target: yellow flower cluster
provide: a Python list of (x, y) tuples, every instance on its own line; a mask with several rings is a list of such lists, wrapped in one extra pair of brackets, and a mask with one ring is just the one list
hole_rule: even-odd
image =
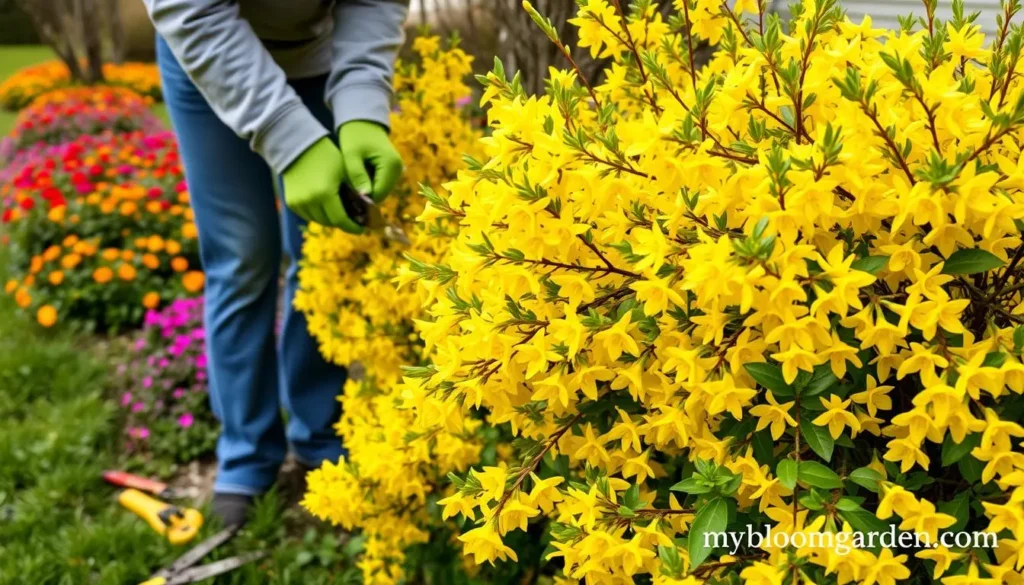
[(310, 330), (328, 359), (342, 365), (356, 364), (341, 396), (344, 414), (336, 427), (351, 455), (336, 464), (329, 463), (309, 475), (305, 508), (350, 530), (361, 528), (367, 540), (360, 565), (366, 584), (388, 584), (401, 582), (406, 547), (429, 541), (431, 518), (426, 505), (450, 469), (463, 471), (478, 461), (482, 443), (476, 436), (480, 421), (458, 419), (444, 429), (421, 425), (414, 410), (405, 405), (398, 386), (402, 366), (421, 363), (422, 343), (414, 331), (413, 320), (421, 315), (425, 295), (411, 287), (397, 291), (393, 282), (409, 253), (439, 261), (447, 250), (449, 235), (456, 233), (454, 223), (444, 220), (419, 224), (414, 221), (426, 205), (418, 186), (439, 184), (454, 177), (464, 152), (473, 152), (478, 134), (470, 125), (463, 107), (471, 91), (463, 81), (470, 71), (471, 59), (457, 47), (443, 48), (437, 37), (423, 36), (414, 41), (415, 62), (398, 64), (395, 82), (397, 106), (391, 117), (392, 138), (406, 165), (403, 182), (380, 210), (391, 229), (358, 237), (312, 224), (306, 234), (295, 305), (307, 315)]
[(407, 164), (400, 187), (383, 203), (382, 216), (396, 230), (356, 237), (339, 230), (312, 225), (306, 237), (295, 306), (307, 314), (310, 330), (320, 343), (322, 352), (329, 360), (345, 365), (359, 361), (384, 385), (398, 380), (399, 366), (419, 361), (419, 344), (411, 320), (420, 315), (423, 298), (415, 291), (397, 291), (392, 282), (407, 251), (438, 260), (447, 248), (449, 224), (418, 226), (414, 220), (423, 210), (426, 200), (419, 194), (420, 185), (437, 185), (453, 177), (462, 163), (462, 153), (472, 151), (477, 137), (459, 103), (471, 94), (463, 79), (470, 73), (471, 58), (458, 48), (442, 50), (438, 37), (425, 36), (415, 39), (414, 48), (418, 62), (398, 64), (395, 82), (397, 106), (391, 120), (393, 142)]
[[(51, 90), (72, 84), (70, 73), (66, 65), (60, 61), (54, 60), (21, 69), (0, 83), (0, 108), (10, 110), (18, 110), (26, 106), (36, 97)], [(162, 94), (158, 69), (154, 63), (134, 62), (104, 64), (102, 68), (105, 84), (124, 87), (154, 99), (160, 99)]]
[[(469, 419), (512, 431), (516, 456), (454, 478), (455, 493), (444, 500), (444, 515), (476, 522), (459, 540), (477, 563), (519, 558), (509, 534), (542, 522), (552, 542), (548, 568), (562, 573), (559, 583), (687, 585), (738, 579), (757, 585), (812, 583), (891, 585), (917, 572), (950, 585), (1020, 583), (1024, 557), (1024, 363), (1024, 245), (1024, 87), (1019, 75), (1023, 32), (1009, 21), (1022, 9), (1016, 0), (1004, 2), (998, 35), (987, 42), (959, 1), (947, 22), (926, 2), (926, 16), (889, 31), (850, 21), (835, 0), (807, 0), (792, 6), (788, 24), (766, 11), (766, 3), (677, 0), (667, 19), (650, 0), (583, 0), (577, 18), (581, 46), (612, 61), (601, 84), (591, 88), (574, 69), (550, 71), (546, 95), (531, 97), (497, 65), (484, 82), (492, 136), (480, 141), (487, 153), (430, 201), (423, 220), (457, 222), (458, 232), (444, 258), (410, 263), (397, 280), (420, 282), (430, 317), (417, 322), (432, 363), (405, 369), (400, 393), (420, 428), (464, 432)], [(731, 555), (705, 536), (767, 523), (792, 534), (886, 532), (892, 524), (931, 539), (948, 530), (989, 530), (1000, 539), (996, 550), (946, 546), (907, 551), (863, 545), (847, 556), (825, 546), (762, 544)], [(552, 26), (527, 4), (524, 9), (568, 57)], [(718, 45), (708, 65), (697, 68), (694, 46)]]

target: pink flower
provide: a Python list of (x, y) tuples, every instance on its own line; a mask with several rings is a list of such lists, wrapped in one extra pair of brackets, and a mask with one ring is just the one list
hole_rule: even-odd
[(186, 393), (185, 389), (181, 388), (176, 388), (173, 392), (172, 394), (173, 398), (178, 399), (182, 398), (185, 394)]
[(121, 398), (121, 406), (124, 407), (128, 406), (131, 403), (133, 396), (131, 392), (125, 392)]
[(142, 383), (143, 388), (147, 388), (147, 389), (151, 387), (153, 383), (153, 378), (149, 376), (147, 376), (143, 378)]
[(159, 360), (158, 365), (161, 369), (166, 368), (168, 367), (170, 363), (168, 359), (164, 358), (163, 358)]
[(192, 414), (187, 412), (187, 413), (181, 415), (178, 419), (178, 423), (181, 427), (186, 428), (191, 427), (194, 422), (194, 418)]
[(195, 364), (196, 368), (201, 369), (205, 369), (208, 363), (208, 359), (205, 353), (201, 353), (203, 354), (198, 355), (195, 360)]
[(142, 402), (137, 402), (133, 404), (131, 409), (133, 413), (137, 413), (143, 411), (145, 408), (145, 404)]
[(145, 439), (149, 437), (150, 433), (149, 429), (146, 427), (131, 427), (128, 432), (130, 437), (137, 439)]

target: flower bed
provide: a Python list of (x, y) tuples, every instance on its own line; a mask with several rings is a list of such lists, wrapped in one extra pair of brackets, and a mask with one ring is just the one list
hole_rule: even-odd
[(217, 423), (209, 408), (207, 388), (207, 370), (204, 329), (202, 323), (202, 299), (176, 299), (161, 310), (151, 310), (146, 313), (143, 328), (133, 342), (133, 353), (128, 361), (118, 366), (117, 372), (122, 388), (119, 400), (126, 417), (125, 433), (129, 452), (141, 455), (180, 462), (190, 461), (212, 452), (217, 438)]
[[(0, 83), (0, 108), (10, 110), (19, 110), (31, 103), (33, 99), (46, 92), (71, 85), (70, 72), (62, 62), (54, 60), (24, 68)], [(159, 101), (162, 96), (158, 69), (154, 63), (129, 62), (118, 64), (103, 64), (104, 84), (128, 88), (139, 94)]]
[(40, 143), (57, 144), (69, 141), (82, 135), (92, 135), (106, 132), (119, 133), (139, 130), (148, 133), (160, 131), (162, 124), (150, 110), (152, 100), (125, 88), (98, 87), (94, 88), (64, 88), (41, 94), (19, 113), (12, 131), (0, 146), (0, 163), (12, 157), (17, 151)]
[(113, 329), (139, 324), (146, 310), (166, 300), (199, 293), (204, 280), (198, 269), (196, 233), (175, 143), (170, 133), (144, 134), (137, 132), (113, 135), (83, 136), (67, 144), (32, 151), (0, 186), (3, 205), (2, 219), (9, 233), (12, 280), (5, 287), (21, 307), (34, 313), (46, 310), (41, 322), (52, 323), (56, 317), (80, 322), (90, 328)]

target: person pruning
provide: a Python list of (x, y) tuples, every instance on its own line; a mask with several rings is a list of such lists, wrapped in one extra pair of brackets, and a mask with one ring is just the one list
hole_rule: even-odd
[[(290, 445), (299, 462), (311, 468), (345, 453), (332, 428), (341, 408), (336, 399), (347, 372), (323, 359), (302, 315), (292, 308), (301, 253), (302, 229), (309, 221), (359, 234), (363, 229), (347, 215), (338, 194), (343, 181), (380, 203), (398, 183), (404, 166), (388, 135), (394, 61), (402, 41), (409, 0), (143, 0), (157, 31), (157, 56), (165, 100), (179, 144), (199, 236), (200, 256), (206, 274), (205, 315), (212, 409), (223, 425), (217, 446), (218, 467), (212, 508), (229, 526), (243, 523), (253, 497), (271, 488)], [(291, 260), (284, 279), (283, 322), (275, 348), (275, 329), (282, 250)], [(275, 191), (276, 178), (287, 207), (278, 214)]]

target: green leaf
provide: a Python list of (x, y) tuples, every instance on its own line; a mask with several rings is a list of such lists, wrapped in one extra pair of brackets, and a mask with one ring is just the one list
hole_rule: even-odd
[(799, 479), (810, 486), (825, 489), (834, 489), (841, 488), (843, 484), (839, 476), (831, 469), (816, 461), (804, 461), (799, 464)]
[(696, 567), (708, 557), (712, 551), (711, 546), (705, 546), (706, 535), (724, 532), (728, 522), (728, 503), (722, 498), (718, 497), (709, 501), (698, 510), (690, 529), (688, 539), (688, 547), (691, 569)]
[(752, 439), (752, 443), (756, 459), (760, 462), (769, 463), (774, 457), (774, 449), (775, 445), (768, 429), (764, 429), (753, 434)]
[(831, 460), (832, 455), (834, 448), (834, 441), (826, 428), (817, 426), (811, 423), (810, 419), (802, 418), (799, 422), (799, 427), (801, 431), (801, 435), (814, 452), (827, 461)]
[(692, 477), (677, 483), (669, 488), (672, 491), (680, 491), (694, 495), (709, 493), (712, 489), (712, 487), (701, 481), (698, 478)]
[[(839, 510), (839, 514), (842, 519), (849, 523), (853, 531), (857, 532), (870, 533), (872, 532), (880, 534), (888, 531), (889, 524), (879, 519), (872, 513), (858, 506), (855, 510)], [(877, 553), (880, 549), (880, 544), (876, 538), (875, 542), (876, 546), (870, 549)]]
[(868, 256), (860, 258), (852, 262), (850, 267), (853, 269), (867, 272), (873, 275), (876, 275), (882, 271), (887, 264), (889, 257), (880, 255), (878, 256)]
[(1003, 261), (993, 254), (985, 250), (979, 249), (962, 249), (953, 253), (945, 262), (942, 270), (942, 274), (957, 275), (966, 275), (980, 273), (995, 269), (1004, 265)]
[(938, 511), (952, 516), (957, 520), (955, 524), (945, 529), (950, 532), (958, 532), (963, 530), (969, 520), (970, 501), (969, 492), (963, 492), (951, 501), (944, 502), (940, 502), (938, 506)]
[(777, 396), (793, 396), (794, 392), (793, 388), (785, 382), (780, 367), (778, 366), (766, 363), (751, 363), (744, 366), (748, 373), (762, 386), (770, 390)]
[(780, 461), (776, 470), (776, 474), (781, 484), (789, 489), (793, 489), (797, 483), (798, 477), (798, 466), (796, 461), (787, 458)]
[(838, 381), (832, 370), (830, 365), (827, 363), (815, 367), (811, 380), (807, 384), (800, 392), (801, 398), (813, 397), (822, 393), (836, 385)]
[(883, 481), (883, 476), (877, 471), (868, 467), (860, 467), (849, 474), (848, 479), (854, 483), (870, 491), (877, 493), (879, 490), (878, 482)]
[(965, 436), (961, 443), (955, 443), (951, 435), (947, 434), (942, 444), (941, 459), (942, 466), (946, 467), (958, 462), (967, 454), (980, 444), (981, 434), (977, 433), (973, 433)]
[(847, 497), (843, 497), (838, 500), (835, 505), (836, 509), (842, 511), (846, 511), (855, 512), (860, 506), (856, 501)]
[(982, 471), (984, 466), (980, 461), (972, 456), (966, 456), (959, 460), (957, 464), (958, 468), (962, 477), (970, 483), (974, 483), (980, 480)]

